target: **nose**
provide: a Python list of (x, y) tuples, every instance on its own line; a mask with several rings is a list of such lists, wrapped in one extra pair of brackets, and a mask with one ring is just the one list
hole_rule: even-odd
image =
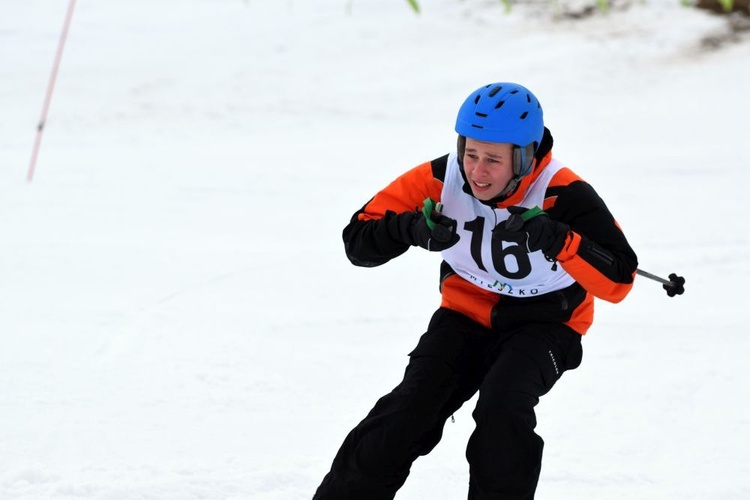
[(477, 162), (475, 172), (481, 174), (485, 174), (489, 171), (489, 166), (486, 160), (485, 159), (481, 159)]

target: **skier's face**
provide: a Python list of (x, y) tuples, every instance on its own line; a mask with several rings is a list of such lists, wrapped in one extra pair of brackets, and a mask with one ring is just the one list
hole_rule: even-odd
[(505, 143), (489, 143), (467, 138), (465, 151), (463, 160), (464, 170), (473, 195), (477, 198), (484, 201), (490, 200), (499, 195), (513, 177), (513, 145)]

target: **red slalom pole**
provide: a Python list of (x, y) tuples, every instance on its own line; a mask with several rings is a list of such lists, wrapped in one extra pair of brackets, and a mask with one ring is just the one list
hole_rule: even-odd
[(68, 32), (75, 4), (75, 0), (70, 0), (61, 35), (59, 41), (51, 75), (49, 80), (39, 123), (37, 127), (37, 131), (27, 175), (27, 181), (31, 182), (33, 179), (38, 152), (41, 144), (42, 135), (48, 112), (59, 66)]

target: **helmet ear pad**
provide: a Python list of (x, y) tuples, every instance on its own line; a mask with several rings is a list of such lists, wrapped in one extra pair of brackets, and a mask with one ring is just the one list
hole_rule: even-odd
[(463, 158), (465, 153), (466, 145), (466, 137), (459, 134), (457, 140), (457, 144), (458, 162), (463, 170)]
[(529, 174), (532, 168), (534, 160), (534, 155), (536, 148), (536, 143), (532, 143), (525, 146), (513, 146), (513, 172), (516, 177), (521, 177)]

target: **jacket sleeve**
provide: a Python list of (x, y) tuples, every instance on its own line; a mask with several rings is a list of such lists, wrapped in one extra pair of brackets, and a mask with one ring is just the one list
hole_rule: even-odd
[(552, 219), (568, 224), (572, 230), (568, 233), (565, 245), (557, 257), (558, 262), (577, 282), (596, 297), (612, 302), (620, 302), (632, 288), (638, 263), (636, 254), (627, 241), (625, 236), (604, 202), (591, 186), (568, 169), (563, 169), (555, 175), (549, 185), (545, 196), (544, 209)]
[(410, 245), (399, 223), (398, 215), (405, 212), (421, 210), (424, 200), (429, 197), (436, 201), (440, 201), (447, 160), (447, 155), (432, 161), (424, 163), (403, 174), (378, 193), (353, 215), (349, 223), (343, 230), (343, 238), (347, 257), (355, 266), (372, 267), (383, 264), (407, 251)]

